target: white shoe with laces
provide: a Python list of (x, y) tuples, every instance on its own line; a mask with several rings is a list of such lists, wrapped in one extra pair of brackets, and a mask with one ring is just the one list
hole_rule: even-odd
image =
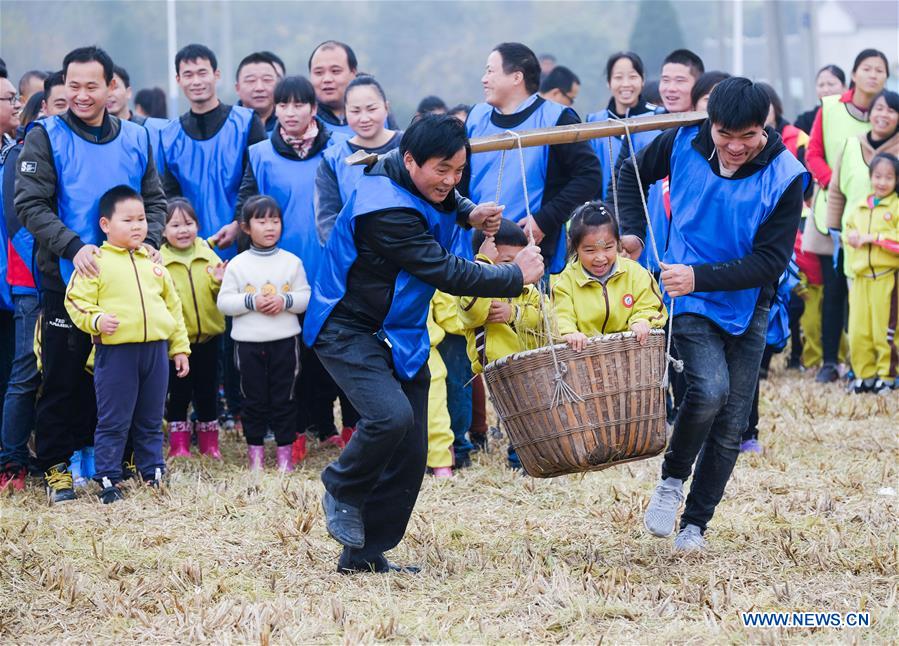
[(673, 533), (677, 514), (684, 499), (683, 490), (683, 481), (675, 478), (665, 478), (657, 486), (644, 515), (644, 527), (653, 535), (659, 537), (667, 537)]
[(706, 542), (699, 527), (695, 525), (689, 524), (680, 530), (675, 539), (674, 544), (674, 550), (681, 552), (695, 552), (704, 550), (707, 546)]

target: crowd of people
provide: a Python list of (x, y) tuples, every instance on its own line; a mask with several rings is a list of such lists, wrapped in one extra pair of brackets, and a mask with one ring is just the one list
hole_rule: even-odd
[[(604, 71), (611, 97), (606, 108), (585, 114), (588, 122), (699, 110), (710, 115), (701, 125), (522, 150), (513, 164), (497, 153), (469, 154), (468, 138), (582, 122), (574, 107), (582, 81), (573, 71), (519, 43), (500, 43), (486, 57), (482, 102), (450, 107), (437, 96), (425, 97), (406, 131), (398, 127), (384, 86), (362, 72), (351, 46), (328, 40), (312, 50), (305, 75), (288, 75), (284, 61), (267, 50), (245, 56), (234, 74), (239, 103), (228, 106), (217, 95), (222, 73), (214, 52), (199, 43), (185, 46), (175, 55), (176, 78), (190, 109), (169, 121), (161, 89), (142, 90), (132, 98), (131, 76), (98, 47), (77, 48), (52, 72), (28, 71), (15, 87), (0, 60), (0, 131), (3, 135), (0, 234), (0, 373), (4, 382), (0, 490), (22, 491), (29, 470), (43, 476), (51, 504), (75, 500), (77, 488), (94, 487), (104, 504), (118, 501), (128, 477), (158, 487), (165, 475), (164, 437), (170, 459), (198, 454), (220, 461), (219, 432), (226, 425), (243, 431), (250, 471), (265, 469), (265, 442), (274, 440), (276, 468), (288, 473), (319, 445), (343, 451), (323, 474), (328, 531), (345, 546), (341, 569), (394, 569), (382, 556), (401, 539), (426, 467), (436, 478), (451, 477), (489, 444), (483, 368), (491, 361), (548, 342), (539, 291), (545, 290), (560, 341), (582, 351), (594, 335), (631, 330), (640, 342), (667, 323), (671, 298), (678, 302), (671, 334), (685, 371), (672, 374), (668, 411), (673, 434), (644, 524), (655, 536), (671, 535), (687, 478), (694, 477), (675, 546), (697, 550), (740, 451), (758, 451), (758, 389), (772, 355), (790, 345), (789, 369), (816, 369), (819, 383), (846, 379), (853, 393), (885, 393), (896, 386), (899, 355), (894, 338), (899, 301), (899, 95), (884, 88), (890, 63), (879, 50), (861, 51), (847, 76), (836, 64), (822, 67), (815, 83), (820, 104), (790, 124), (772, 86), (704, 68), (701, 58), (685, 48), (669, 54), (652, 84), (637, 52), (614, 53)], [(380, 155), (374, 165), (348, 165), (343, 161), (358, 150)], [(508, 466), (522, 468), (510, 444)]]

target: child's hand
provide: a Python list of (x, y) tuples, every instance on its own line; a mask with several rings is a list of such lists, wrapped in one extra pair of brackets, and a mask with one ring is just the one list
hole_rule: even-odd
[(651, 327), (648, 321), (642, 320), (638, 320), (631, 324), (630, 328), (636, 335), (638, 341), (641, 346), (646, 345), (649, 335)]
[(229, 261), (227, 261), (216, 264), (213, 268), (212, 273), (213, 278), (218, 282), (222, 282), (227, 265)]
[(177, 377), (182, 378), (186, 377), (189, 373), (189, 360), (187, 355), (183, 353), (174, 355), (173, 360)]
[(491, 302), (488, 316), (486, 320), (487, 323), (509, 323), (513, 314), (513, 309), (511, 304), (506, 302), (493, 300)]
[(562, 339), (569, 344), (572, 349), (576, 351), (582, 351), (586, 348), (587, 338), (585, 334), (578, 332), (562, 335)]
[(97, 327), (101, 334), (111, 335), (115, 332), (119, 325), (119, 321), (114, 313), (100, 315), (97, 323)]
[(273, 316), (278, 314), (284, 310), (284, 301), (278, 294), (274, 294), (270, 295), (261, 295), (256, 297), (256, 310), (262, 314)]
[(498, 256), (497, 248), (495, 242), (494, 236), (489, 235), (485, 237), (484, 241), (480, 247), (478, 253), (490, 259), (491, 262), (495, 262)]
[(142, 243), (142, 245), (147, 251), (152, 262), (156, 264), (163, 264), (163, 261), (161, 253), (159, 250), (146, 243)]
[(861, 237), (858, 231), (852, 230), (846, 236), (846, 241), (848, 245), (854, 248), (859, 248), (862, 244), (860, 240)]

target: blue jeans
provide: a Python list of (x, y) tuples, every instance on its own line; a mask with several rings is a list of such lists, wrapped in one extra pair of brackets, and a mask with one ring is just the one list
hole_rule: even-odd
[(37, 295), (13, 295), (14, 309), (14, 358), (3, 407), (0, 459), (0, 465), (10, 462), (23, 466), (28, 464), (27, 440), (34, 427), (35, 401), (40, 379), (33, 347), (35, 327), (40, 310), (40, 303)]
[(680, 527), (691, 523), (704, 531), (721, 499), (739, 454), (742, 434), (748, 423), (766, 340), (768, 307), (757, 306), (746, 332), (739, 336), (729, 335), (707, 318), (690, 314), (679, 315), (673, 321), (673, 341), (684, 364), (686, 390), (674, 424), (674, 429), (663, 463), (662, 476), (686, 480), (696, 464)]
[(454, 439), (453, 446), (456, 464), (460, 464), (466, 460), (474, 447), (467, 436), (472, 421), (472, 378), (471, 363), (467, 353), (467, 341), (463, 335), (447, 334), (437, 348), (447, 368), (446, 386), (447, 390), (447, 403)]

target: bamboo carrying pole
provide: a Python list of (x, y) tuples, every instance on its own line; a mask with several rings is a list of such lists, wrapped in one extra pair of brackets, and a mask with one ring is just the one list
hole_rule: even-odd
[[(631, 134), (640, 132), (667, 129), (698, 124), (708, 116), (705, 112), (689, 112), (684, 113), (657, 115), (649, 115), (625, 119), (583, 123), (529, 130), (522, 131), (515, 134), (504, 133), (471, 139), (471, 152), (476, 153), (516, 149), (519, 145), (523, 147), (564, 144), (626, 134), (625, 121)], [(344, 161), (349, 165), (368, 165), (377, 161), (379, 155), (361, 150), (347, 157)]]

